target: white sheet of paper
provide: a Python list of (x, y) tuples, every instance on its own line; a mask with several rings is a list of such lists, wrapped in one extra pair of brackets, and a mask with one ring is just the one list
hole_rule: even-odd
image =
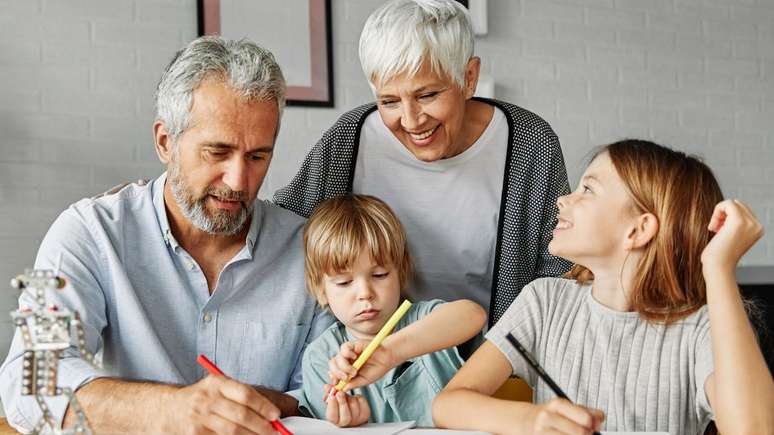
[[(400, 433), (400, 435), (408, 434), (413, 435), (491, 435), (487, 432), (475, 431), (447, 430), (443, 429), (410, 429)], [(601, 432), (602, 435), (670, 435), (669, 433), (665, 432)]]
[(671, 435), (667, 432), (616, 432), (604, 431), (600, 433), (603, 435)]
[(410, 429), (400, 433), (400, 435), (408, 434), (415, 435), (492, 435), (487, 432), (473, 431), (451, 430), (441, 429)]
[[(281, 420), (284, 425), (295, 435), (353, 435), (357, 434), (370, 435), (394, 435), (398, 434), (417, 435), (489, 435), (485, 432), (435, 429), (430, 428), (412, 429), (416, 422), (374, 423), (351, 428), (340, 428), (327, 421), (303, 417), (288, 417)], [(666, 432), (616, 432), (604, 431), (601, 435), (671, 435)]]
[[(410, 429), (400, 433), (400, 435), (408, 434), (415, 435), (490, 435), (488, 432), (472, 431), (448, 430), (440, 429)], [(670, 435), (669, 433), (665, 432), (601, 432), (602, 435)]]
[(355, 434), (372, 435), (395, 435), (415, 426), (415, 422), (377, 423), (373, 423), (351, 428), (340, 428), (329, 422), (328, 421), (302, 417), (288, 417), (280, 420), (294, 435), (351, 435)]

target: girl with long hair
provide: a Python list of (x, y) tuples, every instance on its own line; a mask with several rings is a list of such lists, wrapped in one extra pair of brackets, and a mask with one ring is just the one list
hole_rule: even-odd
[[(763, 228), (747, 205), (735, 200), (725, 200), (711, 170), (699, 160), (648, 141), (625, 140), (604, 147), (591, 162), (575, 191), (558, 199), (559, 217), (549, 251), (577, 264), (564, 278), (541, 278), (526, 286), (496, 325), (487, 333), (487, 339), (433, 402), (434, 421), (441, 427), (483, 430), (495, 433), (588, 434), (598, 430), (623, 431), (664, 431), (673, 435), (701, 434), (713, 418), (722, 434), (774, 434), (774, 383), (751, 326), (735, 278), (735, 269), (740, 259), (763, 234)], [(558, 398), (506, 339), (511, 333), (536, 359), (576, 404)], [(525, 379), (534, 390), (534, 403), (501, 400), (490, 396), (512, 375)]]

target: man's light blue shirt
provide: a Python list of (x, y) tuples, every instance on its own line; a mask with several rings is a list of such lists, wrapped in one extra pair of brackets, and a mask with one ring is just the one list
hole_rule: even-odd
[[(207, 374), (195, 361), (198, 354), (205, 354), (228, 375), (244, 383), (284, 391), (301, 387), (301, 359), (305, 346), (330, 325), (333, 319), (319, 311), (305, 287), (302, 242), (303, 218), (265, 201), (256, 200), (245, 245), (225, 266), (211, 296), (204, 274), (194, 259), (180, 246), (171, 233), (165, 209), (163, 191), (166, 178), (165, 173), (149, 185), (131, 184), (117, 192), (94, 199), (83, 199), (65, 210), (54, 223), (41, 244), (35, 264), (35, 268), (56, 269), (61, 254), (60, 274), (68, 280), (68, 286), (48, 299), (61, 307), (79, 312), (84, 326), (88, 351), (103, 353), (104, 370), (95, 369), (80, 358), (74, 346), (67, 350), (59, 366), (59, 386), (75, 389), (96, 378), (110, 376), (131, 380), (145, 380), (176, 384), (192, 384)], [(17, 428), (29, 430), (41, 416), (33, 397), (20, 395), (22, 340), (17, 330), (6, 360), (0, 370), (0, 392), (9, 422)], [(66, 406), (64, 399), (50, 402), (52, 412), (61, 422)], [(33, 300), (23, 293), (19, 305), (34, 306)]]

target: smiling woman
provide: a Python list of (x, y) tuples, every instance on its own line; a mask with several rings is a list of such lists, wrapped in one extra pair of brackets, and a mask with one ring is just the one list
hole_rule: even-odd
[(405, 292), (412, 299), (471, 299), (488, 309), (490, 326), (499, 318), (524, 285), (537, 277), (558, 275), (569, 269), (570, 264), (547, 253), (556, 214), (555, 199), (569, 191), (562, 153), (556, 134), (544, 120), (527, 110), (505, 102), (474, 98), (481, 62), (474, 54), (473, 34), (468, 11), (454, 0), (390, 0), (371, 14), (362, 31), (359, 48), (361, 65), (377, 101), (346, 112), (312, 149), (291, 184), (275, 193), (274, 202), (307, 218), (321, 200), (350, 192), (374, 195), (388, 203), (403, 222), (416, 266), (416, 278)]
[(493, 114), (493, 106), (470, 99), (474, 95), (480, 63), (478, 57), (467, 61), (465, 87), (457, 86), (447, 78), (434, 72), (428, 62), (424, 62), (418, 71), (412, 75), (405, 72), (376, 87), (377, 107), (383, 123), (401, 144), (419, 160), (429, 162), (450, 158), (459, 155), (472, 145), (482, 134), (489, 124)]

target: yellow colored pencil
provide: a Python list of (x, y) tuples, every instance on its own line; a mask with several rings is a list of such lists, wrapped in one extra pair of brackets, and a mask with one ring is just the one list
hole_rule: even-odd
[[(356, 360), (353, 365), (358, 371), (363, 366), (376, 349), (391, 332), (399, 321), (408, 310), (412, 304), (409, 300), (405, 300), (392, 315)], [(342, 391), (349, 381), (350, 377), (346, 380), (342, 380), (335, 386), (335, 390)]]

